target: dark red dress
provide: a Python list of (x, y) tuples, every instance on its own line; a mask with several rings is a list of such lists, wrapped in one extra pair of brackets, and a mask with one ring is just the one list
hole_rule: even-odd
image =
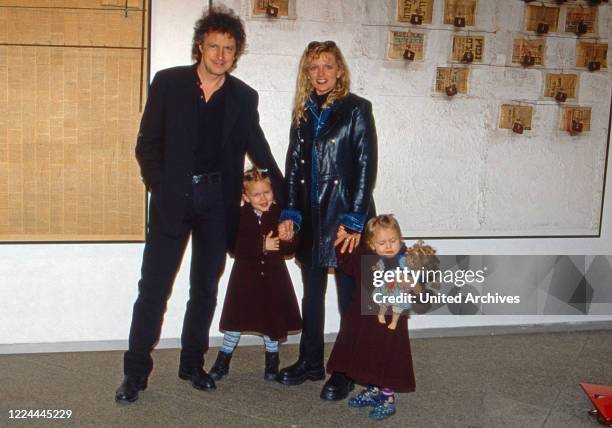
[(392, 388), (397, 392), (411, 392), (415, 390), (415, 381), (409, 336), (406, 316), (402, 315), (395, 330), (391, 330), (387, 328), (392, 316), (387, 315), (387, 324), (380, 324), (376, 315), (361, 315), (361, 296), (368, 291), (362, 290), (360, 260), (364, 253), (364, 249), (360, 248), (352, 253), (337, 254), (340, 269), (355, 277), (355, 288), (353, 292), (352, 301), (346, 313), (342, 318), (339, 332), (327, 364), (327, 373), (337, 372), (344, 373), (358, 384)]
[(239, 231), (234, 255), (235, 259), (230, 276), (220, 321), (220, 330), (267, 335), (273, 340), (285, 339), (288, 333), (297, 333), (301, 330), (302, 324), (298, 303), (286, 265), (284, 257), (293, 254), (295, 249), (294, 241), (287, 242), (281, 241), (279, 251), (269, 251), (264, 253), (263, 246), (264, 238), (271, 230), (276, 235), (280, 210), (276, 204), (272, 205), (269, 211), (262, 213), (260, 225), (257, 216), (250, 204), (245, 204), (241, 209)]

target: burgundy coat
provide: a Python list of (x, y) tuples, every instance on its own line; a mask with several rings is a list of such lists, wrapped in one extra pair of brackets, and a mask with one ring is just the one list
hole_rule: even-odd
[(351, 378), (358, 384), (392, 388), (397, 392), (411, 392), (415, 390), (415, 381), (407, 321), (407, 317), (402, 315), (395, 330), (389, 330), (387, 326), (391, 320), (391, 316), (387, 315), (387, 324), (380, 324), (376, 315), (361, 315), (361, 297), (368, 292), (362, 289), (360, 260), (365, 253), (362, 246), (351, 254), (347, 252), (343, 254), (337, 253), (339, 268), (355, 278), (355, 285), (351, 303), (346, 313), (342, 318), (339, 332), (327, 364), (328, 373), (337, 372), (344, 373)]
[(297, 300), (285, 262), (285, 257), (295, 253), (295, 241), (281, 242), (279, 251), (269, 251), (264, 254), (263, 247), (264, 238), (271, 230), (276, 235), (280, 210), (276, 204), (272, 205), (269, 211), (262, 214), (260, 225), (252, 206), (245, 203), (240, 212), (239, 230), (234, 255), (235, 259), (232, 269), (221, 315), (220, 331), (235, 331), (267, 335), (273, 340), (285, 339), (288, 333), (297, 333), (302, 329), (302, 323)]

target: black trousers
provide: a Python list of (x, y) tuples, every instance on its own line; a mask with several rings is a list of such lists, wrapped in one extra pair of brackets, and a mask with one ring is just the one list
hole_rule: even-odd
[[(325, 295), (327, 286), (328, 268), (309, 265), (303, 265), (301, 271), (304, 291), (302, 302), (302, 309), (303, 327), (300, 344), (300, 360), (305, 360), (311, 365), (322, 365), (324, 361), (324, 334), (325, 312)], [(354, 278), (336, 268), (335, 275), (337, 287), (338, 303), (341, 316), (345, 313), (352, 299), (352, 292), (355, 285)]]
[(180, 364), (185, 368), (203, 367), (204, 356), (209, 346), (209, 331), (217, 301), (218, 282), (224, 268), (227, 250), (225, 216), (221, 183), (194, 184), (192, 201), (188, 204), (178, 237), (171, 237), (160, 232), (155, 191), (152, 195), (147, 237), (143, 255), (141, 278), (138, 284), (139, 293), (133, 308), (132, 320), (129, 337), (129, 348), (124, 355), (124, 371), (126, 375), (148, 376), (153, 368), (151, 353), (159, 338), (167, 302), (186, 247), (190, 236), (192, 237), (192, 257), (191, 261), (189, 299), (187, 303), (182, 330)]

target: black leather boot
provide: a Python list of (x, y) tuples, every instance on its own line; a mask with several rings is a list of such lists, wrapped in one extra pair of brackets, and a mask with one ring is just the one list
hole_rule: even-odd
[(298, 360), (296, 363), (281, 370), (280, 371), (277, 380), (281, 383), (287, 385), (298, 385), (308, 380), (316, 381), (325, 379), (325, 369), (322, 363), (312, 365), (303, 360)]
[(192, 386), (196, 389), (204, 391), (211, 391), (217, 388), (214, 381), (211, 377), (203, 368), (199, 367), (192, 368), (188, 368), (180, 366), (179, 369), (178, 375), (180, 379), (191, 381)]
[(209, 371), (209, 375), (216, 381), (220, 380), (229, 373), (229, 369), (230, 363), (232, 357), (232, 353), (227, 353), (219, 351), (215, 362)]
[(331, 401), (341, 400), (347, 397), (350, 391), (354, 389), (354, 381), (345, 375), (345, 374), (337, 372), (333, 372), (331, 376), (325, 384), (321, 392), (320, 397), (325, 400), (333, 400)]
[(278, 374), (279, 368), (279, 352), (265, 352), (265, 366), (264, 379), (270, 381), (276, 380)]
[(137, 400), (139, 395), (139, 391), (145, 390), (147, 386), (147, 377), (142, 377), (130, 375), (126, 375), (123, 381), (116, 391), (115, 400), (120, 403), (129, 403), (133, 402)]

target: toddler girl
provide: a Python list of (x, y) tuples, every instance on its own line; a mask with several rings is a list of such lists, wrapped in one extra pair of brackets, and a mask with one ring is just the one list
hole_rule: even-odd
[(273, 236), (277, 228), (280, 210), (274, 202), (274, 196), (270, 180), (265, 172), (253, 168), (245, 172), (243, 182), (243, 198), (244, 204), (241, 208), (239, 230), (234, 254), (235, 259), (231, 272), (220, 321), (220, 330), (224, 332), (224, 340), (215, 362), (209, 373), (215, 381), (228, 374), (231, 357), (243, 331), (263, 336), (265, 347), (265, 362), (264, 379), (274, 381), (278, 373), (279, 359), (278, 348), (279, 340), (286, 338), (287, 334), (299, 332), (301, 328), (301, 320), (298, 304), (285, 262), (285, 257), (294, 253), (295, 241), (280, 241), (278, 237)]
[[(420, 242), (408, 249), (402, 244), (399, 224), (392, 215), (380, 215), (369, 220), (364, 230), (365, 246), (361, 246), (351, 254), (337, 249), (339, 268), (356, 278), (356, 284), (351, 305), (341, 320), (340, 330), (327, 365), (327, 371), (343, 373), (357, 383), (369, 386), (348, 401), (351, 407), (374, 407), (369, 413), (370, 418), (378, 420), (389, 417), (396, 412), (395, 392), (412, 392), (415, 388), (415, 382), (406, 315), (389, 317), (384, 310), (381, 314), (372, 299), (373, 283), (371, 275), (362, 282), (361, 274), (367, 272), (369, 276), (373, 271), (379, 269), (381, 260), (385, 270), (393, 270), (400, 265), (400, 258), (407, 259), (408, 268), (417, 270), (423, 267), (432, 270), (437, 268), (438, 261), (433, 248)], [(410, 287), (412, 293), (416, 295), (423, 290), (423, 285), (413, 282)], [(345, 237), (341, 230), (336, 241), (337, 246)], [(366, 269), (361, 269), (362, 259), (371, 265)], [(366, 311), (371, 314), (362, 314), (362, 308)], [(419, 257), (424, 252), (428, 257)]]

